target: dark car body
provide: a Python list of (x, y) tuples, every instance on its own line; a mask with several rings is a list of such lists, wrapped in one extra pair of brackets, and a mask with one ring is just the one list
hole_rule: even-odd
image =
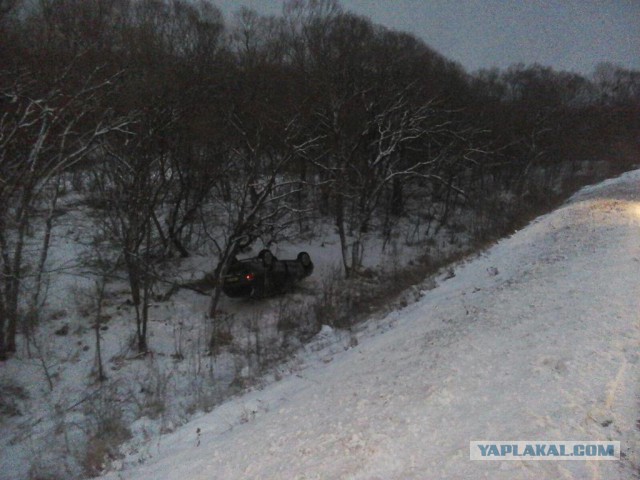
[(228, 266), (226, 275), (222, 278), (222, 290), (228, 297), (249, 297), (260, 298), (288, 291), (298, 282), (312, 273), (314, 266), (307, 252), (300, 252), (295, 260), (279, 260), (268, 250), (264, 250), (256, 257), (240, 260), (235, 260)]

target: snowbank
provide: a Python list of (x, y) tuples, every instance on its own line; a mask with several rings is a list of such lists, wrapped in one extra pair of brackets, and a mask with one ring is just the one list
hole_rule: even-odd
[[(584, 190), (564, 207), (533, 222), (530, 226), (496, 245), (479, 258), (458, 268), (455, 276), (425, 294), (421, 301), (385, 319), (394, 326), (383, 334), (364, 334), (356, 347), (340, 352), (331, 349), (301, 357), (297, 374), (233, 400), (155, 442), (144, 465), (105, 477), (140, 480), (291, 479), (576, 478), (629, 478), (638, 468), (638, 382), (640, 371), (640, 188), (640, 172), (633, 172), (594, 188)], [(470, 462), (469, 440), (621, 440), (623, 459), (613, 462)]]

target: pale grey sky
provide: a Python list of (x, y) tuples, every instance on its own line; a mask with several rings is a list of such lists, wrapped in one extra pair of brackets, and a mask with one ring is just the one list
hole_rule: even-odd
[[(411, 32), (448, 58), (460, 63), (469, 71), (495, 66), (502, 67), (519, 62), (530, 64), (535, 62), (558, 69), (589, 73), (598, 62), (609, 61), (625, 67), (640, 70), (640, 0), (341, 0), (341, 4), (345, 9), (369, 17), (373, 21), (393, 29)], [(244, 5), (262, 13), (277, 14), (281, 12), (282, 0), (213, 0), (227, 15)]]

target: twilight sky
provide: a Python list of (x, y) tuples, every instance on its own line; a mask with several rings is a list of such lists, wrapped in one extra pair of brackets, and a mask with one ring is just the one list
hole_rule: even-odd
[[(598, 62), (609, 61), (625, 67), (640, 70), (640, 0), (340, 0), (341, 5), (346, 9), (368, 17), (373, 21), (393, 29), (411, 32), (448, 58), (460, 63), (469, 71), (495, 66), (503, 67), (520, 62), (530, 64), (535, 62), (562, 70), (590, 73)], [(247, 6), (261, 13), (277, 14), (281, 12), (282, 0), (214, 0), (227, 16), (241, 6)]]

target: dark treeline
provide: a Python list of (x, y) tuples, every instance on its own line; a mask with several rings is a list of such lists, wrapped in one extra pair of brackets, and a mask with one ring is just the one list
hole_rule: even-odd
[[(44, 295), (41, 283), (59, 195), (71, 184), (90, 198), (103, 237), (117, 247), (136, 310), (136, 335), (139, 351), (146, 351), (147, 308), (157, 277), (153, 263), (171, 256), (188, 256), (206, 241), (214, 245), (220, 260), (215, 276), (241, 248), (259, 238), (267, 244), (285, 234), (304, 233), (319, 217), (334, 225), (340, 239), (345, 276), (358, 274), (369, 234), (390, 235), (399, 218), (418, 214), (443, 226), (460, 211), (473, 212), (471, 234), (479, 240), (504, 233), (533, 212), (546, 208), (582, 183), (628, 168), (631, 155), (637, 152), (640, 127), (640, 73), (604, 64), (590, 78), (537, 65), (468, 73), (410, 34), (390, 30), (343, 10), (333, 0), (292, 0), (285, 3), (281, 17), (264, 17), (245, 9), (226, 20), (212, 2), (177, 0), (0, 0), (0, 358), (16, 350), (16, 334), (35, 326)], [(36, 225), (45, 232), (35, 255), (27, 241)], [(210, 315), (215, 313), (219, 292), (214, 293)]]

